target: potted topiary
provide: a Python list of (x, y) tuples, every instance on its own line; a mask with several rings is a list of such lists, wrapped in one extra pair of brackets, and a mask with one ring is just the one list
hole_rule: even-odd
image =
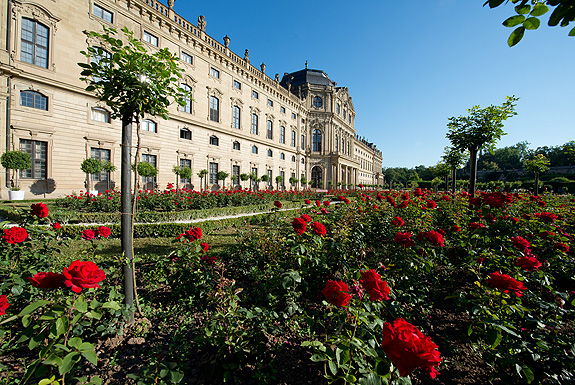
[[(145, 178), (153, 178), (157, 176), (158, 172), (157, 168), (151, 164), (146, 162), (139, 162), (137, 165), (137, 173), (141, 176)], [(155, 190), (155, 186), (151, 189)]]
[(25, 170), (31, 168), (31, 160), (29, 154), (19, 151), (6, 151), (0, 158), (0, 162), (5, 169), (10, 170), (16, 171), (13, 173), (15, 180), (10, 179), (11, 186), (9, 192), (9, 200), (24, 200), (24, 191), (20, 189), (18, 181), (18, 170)]
[(99, 191), (91, 189), (91, 175), (96, 174), (102, 172), (103, 168), (102, 161), (92, 158), (88, 158), (83, 160), (81, 164), (81, 170), (87, 174), (87, 185), (86, 185), (89, 195), (97, 195)]
[[(241, 181), (245, 181), (244, 182), (250, 179), (250, 176), (248, 174), (242, 173), (239, 177)], [(240, 186), (241, 188), (241, 185)]]
[(223, 184), (222, 187), (225, 188), (225, 180), (229, 175), (230, 174), (224, 171), (220, 171), (216, 174), (216, 178), (219, 182), (221, 180)]

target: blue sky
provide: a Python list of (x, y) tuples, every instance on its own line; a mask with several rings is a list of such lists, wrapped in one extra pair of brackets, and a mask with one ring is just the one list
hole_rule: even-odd
[(323, 70), (340, 86), (348, 86), (356, 111), (355, 127), (358, 134), (375, 143), (382, 152), (384, 167), (413, 167), (419, 165), (431, 166), (438, 162), (449, 142), (445, 137), (449, 116), (467, 115), (467, 107), (502, 104), (507, 94), (520, 97), (516, 110), (519, 114), (505, 122), (505, 135), (497, 147), (509, 146), (521, 141), (528, 141), (531, 147), (560, 145), (574, 139), (575, 117), (575, 38), (566, 36), (571, 28), (547, 27), (547, 15), (542, 17), (542, 25), (538, 31), (527, 31), (523, 40), (516, 47), (507, 47), (507, 38), (513, 29), (502, 26), (503, 20), (514, 14), (512, 6), (506, 5), (493, 10), (482, 6), (485, 0), (414, 0), (410, 1), (368, 0), (353, 2), (337, 0), (327, 1), (240, 1), (196, 2), (176, 0), (174, 8), (177, 13), (195, 24), (199, 15), (206, 16), (208, 34), (220, 41), (227, 34), (231, 39), (230, 48), (240, 56), (248, 47), (251, 63), (257, 66), (265, 61), (267, 75), (301, 70), (307, 59), (310, 68)]

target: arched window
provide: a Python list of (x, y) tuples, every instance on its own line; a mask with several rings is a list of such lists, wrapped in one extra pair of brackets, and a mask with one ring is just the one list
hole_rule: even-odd
[(285, 144), (285, 128), (286, 127), (282, 126), (280, 128), (280, 143)]
[(322, 135), (320, 130), (318, 129), (317, 129), (313, 131), (313, 151), (316, 152), (321, 152)]
[(285, 154), (284, 153), (280, 153), (280, 158), (281, 160), (285, 160)]
[(210, 107), (209, 116), (210, 120), (215, 122), (219, 122), (219, 99), (213, 96), (210, 96)]
[(252, 153), (254, 154), (258, 154), (258, 147), (256, 146), (252, 146)]
[(22, 18), (21, 37), (21, 60), (28, 63), (36, 65), (41, 67), (48, 68), (49, 29), (42, 24), (31, 19), (26, 18)]
[(184, 98), (185, 105), (179, 107), (181, 110), (187, 113), (191, 113), (192, 100), (191, 99), (192, 88), (188, 85), (182, 83), (180, 86), (183, 90), (188, 92)]
[(214, 135), (211, 135), (209, 141), (210, 145), (219, 146), (219, 138)]
[(294, 162), (296, 162), (296, 158), (295, 155), (292, 155), (291, 161)]
[(268, 157), (273, 157), (273, 153), (271, 149), (268, 149), (267, 154)]
[(258, 115), (254, 113), (253, 115), (252, 113), (251, 131), (252, 134), (258, 135)]
[(267, 138), (269, 139), (273, 139), (273, 122), (270, 120), (268, 120), (267, 123)]
[(27, 90), (28, 91), (21, 91), (20, 95), (21, 97), (21, 105), (37, 109), (48, 110), (48, 106), (47, 104), (48, 98), (40, 93), (35, 91), (31, 91)]

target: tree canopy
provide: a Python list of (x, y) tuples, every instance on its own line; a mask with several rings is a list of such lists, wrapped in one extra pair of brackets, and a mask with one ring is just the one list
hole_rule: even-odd
[[(510, 47), (516, 45), (523, 37), (526, 30), (535, 30), (539, 28), (541, 23), (539, 17), (543, 16), (553, 9), (549, 17), (548, 26), (558, 26), (565, 27), (575, 20), (575, 0), (489, 0), (483, 3), (491, 8), (497, 8), (504, 3), (510, 2), (516, 4), (515, 9), (516, 14), (506, 19), (502, 24), (507, 27), (516, 27), (507, 40)], [(575, 36), (575, 27), (567, 34), (570, 36)]]

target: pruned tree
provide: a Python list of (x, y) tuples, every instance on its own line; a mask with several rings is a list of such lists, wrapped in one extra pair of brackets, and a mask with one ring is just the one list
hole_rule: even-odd
[(216, 178), (219, 182), (220, 180), (223, 182), (223, 186), (225, 189), (225, 179), (227, 179), (229, 175), (230, 174), (224, 171), (218, 171), (216, 175)]
[(250, 179), (250, 175), (246, 174), (247, 173), (243, 173), (239, 175), (239, 179), (244, 182)]
[(450, 166), (451, 172), (451, 188), (452, 192), (455, 192), (456, 186), (456, 172), (459, 167), (463, 164), (465, 159), (467, 156), (466, 151), (462, 151), (452, 147), (446, 147), (444, 150), (444, 154), (442, 158), (445, 163)]
[[(510, 47), (516, 45), (523, 37), (526, 30), (535, 30), (539, 28), (541, 23), (539, 17), (544, 15), (553, 9), (547, 24), (550, 26), (558, 26), (565, 27), (575, 20), (575, 0), (487, 0), (484, 5), (489, 5), (490, 8), (495, 8), (505, 3), (518, 4), (514, 7), (516, 15), (507, 18), (502, 24), (507, 27), (516, 27), (507, 40)], [(567, 34), (570, 36), (575, 36), (575, 27)]]
[[(104, 27), (103, 33), (92, 31), (87, 33), (89, 37), (100, 42), (99, 46), (89, 46), (86, 51), (80, 52), (88, 59), (88, 63), (77, 63), (82, 67), (81, 80), (88, 83), (86, 90), (93, 93), (112, 110), (111, 118), (122, 118), (121, 191), (121, 226), (122, 250), (126, 263), (124, 267), (124, 288), (126, 305), (133, 306), (134, 297), (133, 228), (131, 175), (132, 123), (147, 115), (154, 116), (158, 115), (165, 119), (169, 119), (168, 108), (173, 101), (184, 107), (191, 94), (180, 87), (179, 81), (183, 70), (178, 67), (179, 59), (166, 48), (148, 52), (141, 42), (134, 37), (134, 33), (125, 27), (122, 30), (124, 38), (118, 38), (116, 29)], [(133, 313), (131, 313), (129, 323), (133, 323)]]
[[(208, 170), (204, 169), (201, 169), (197, 174), (197, 175), (200, 179), (200, 192), (202, 189), (202, 181), (204, 181), (204, 179), (208, 174)], [(204, 182), (204, 188), (206, 187)]]
[(516, 115), (515, 108), (518, 98), (514, 96), (507, 96), (505, 102), (500, 106), (496, 106), (492, 105), (486, 108), (482, 108), (475, 106), (468, 110), (469, 116), (449, 117), (448, 130), (446, 136), (451, 142), (453, 148), (460, 151), (469, 151), (470, 161), (470, 174), (469, 193), (475, 197), (477, 165), (477, 154), (480, 149), (484, 149), (493, 152), (496, 143), (505, 133), (503, 130), (503, 122), (512, 116)]
[(536, 154), (528, 159), (524, 160), (524, 165), (525, 169), (529, 171), (534, 173), (535, 177), (534, 190), (534, 195), (539, 195), (539, 174), (544, 172), (548, 170), (550, 165), (549, 159), (542, 154)]

